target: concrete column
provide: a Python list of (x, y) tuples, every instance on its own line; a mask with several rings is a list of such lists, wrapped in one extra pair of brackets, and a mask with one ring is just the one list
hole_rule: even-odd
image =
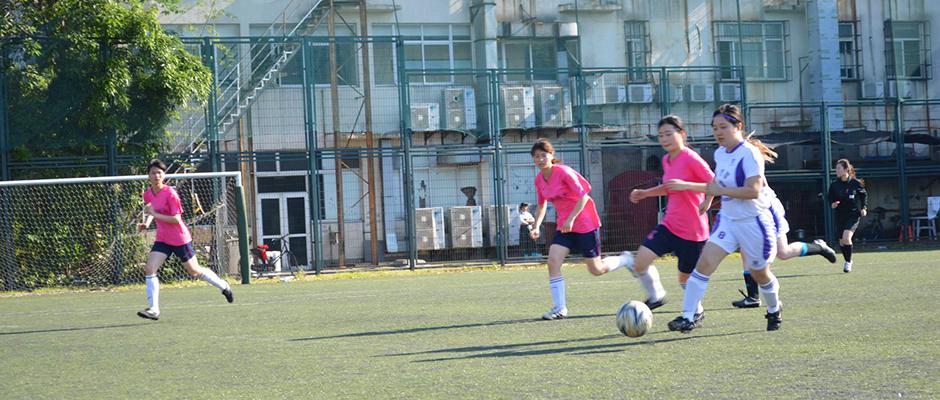
[[(838, 25), (838, 12), (836, 2), (828, 0), (808, 0), (806, 7), (806, 18), (808, 33), (808, 51), (809, 55), (808, 84), (808, 101), (833, 102), (839, 102), (843, 101), (842, 84), (840, 74), (839, 36)], [(831, 131), (840, 131), (844, 129), (844, 108), (831, 108), (828, 112), (828, 123)]]

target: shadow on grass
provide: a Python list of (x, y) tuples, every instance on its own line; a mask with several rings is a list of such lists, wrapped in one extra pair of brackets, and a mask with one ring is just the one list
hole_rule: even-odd
[(74, 331), (95, 330), (117, 328), (131, 327), (138, 326), (147, 325), (150, 323), (144, 322), (140, 323), (130, 324), (123, 324), (100, 326), (84, 327), (62, 328), (36, 330), (9, 332), (0, 332), (0, 336), (42, 333), (63, 332)]
[[(467, 324), (427, 327), (391, 330), (352, 333), (336, 335), (287, 339), (291, 342), (321, 340), (343, 338), (365, 337), (389, 335), (405, 334), (443, 330), (482, 327), (528, 323), (558, 323), (539, 319), (519, 319), (515, 320), (510, 320)], [(574, 319), (607, 318), (612, 316), (612, 314), (596, 314), (594, 315), (572, 316), (566, 319)]]
[(704, 335), (684, 334), (674, 333), (682, 336), (665, 338), (642, 340), (632, 340), (625, 342), (584, 345), (528, 350), (529, 347), (587, 342), (622, 338), (622, 335), (608, 335), (583, 339), (550, 341), (492, 346), (474, 346), (449, 349), (433, 350), (424, 352), (393, 354), (380, 356), (386, 357), (411, 356), (425, 354), (472, 353), (488, 352), (481, 354), (473, 354), (451, 357), (443, 357), (412, 361), (417, 363), (489, 358), (520, 357), (561, 354), (582, 355), (621, 352), (626, 351), (633, 346), (661, 344), (686, 340), (739, 335), (761, 331), (750, 331)]

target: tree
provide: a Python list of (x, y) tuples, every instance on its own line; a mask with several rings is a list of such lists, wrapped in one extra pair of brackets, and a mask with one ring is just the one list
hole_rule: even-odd
[[(156, 154), (166, 136), (166, 126), (183, 106), (194, 101), (203, 102), (211, 90), (211, 72), (202, 64), (199, 56), (188, 53), (179, 39), (164, 32), (157, 20), (157, 4), (140, 1), (83, 0), (3, 0), (0, 5), (0, 52), (3, 72), (7, 85), (7, 112), (13, 158), (20, 160), (45, 157), (104, 155), (109, 138), (116, 133), (117, 152), (146, 158)], [(178, 4), (179, 0), (159, 0), (159, 4), (172, 11)]]

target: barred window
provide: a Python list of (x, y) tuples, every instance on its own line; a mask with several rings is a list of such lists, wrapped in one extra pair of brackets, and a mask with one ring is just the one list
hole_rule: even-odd
[[(717, 22), (715, 26), (716, 52), (717, 63), (721, 66), (743, 66), (745, 75), (748, 79), (769, 80), (784, 80), (789, 79), (789, 69), (788, 50), (786, 41), (788, 34), (788, 25), (781, 20), (771, 22), (744, 22), (740, 24), (741, 34), (739, 38), (737, 22)], [(740, 80), (738, 71), (729, 69), (721, 72), (721, 78), (728, 80)]]
[(860, 63), (858, 37), (856, 26), (856, 22), (839, 22), (839, 42), (840, 64), (840, 75), (842, 80), (855, 80), (860, 79)]
[[(650, 58), (651, 50), (648, 26), (646, 21), (625, 21), (625, 42), (626, 66), (633, 68), (647, 68), (650, 64)], [(633, 82), (650, 82), (649, 74), (645, 71), (630, 70), (629, 75), (629, 80)]]

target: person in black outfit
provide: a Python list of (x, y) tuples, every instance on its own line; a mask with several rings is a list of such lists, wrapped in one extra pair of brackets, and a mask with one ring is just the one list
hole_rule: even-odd
[(859, 218), (867, 216), (867, 195), (863, 181), (856, 179), (854, 166), (846, 159), (841, 159), (836, 162), (835, 168), (837, 179), (830, 184), (827, 198), (831, 202), (831, 206), (835, 211), (836, 230), (840, 233), (840, 245), (845, 261), (843, 269), (845, 273), (852, 272), (852, 237), (859, 224)]

